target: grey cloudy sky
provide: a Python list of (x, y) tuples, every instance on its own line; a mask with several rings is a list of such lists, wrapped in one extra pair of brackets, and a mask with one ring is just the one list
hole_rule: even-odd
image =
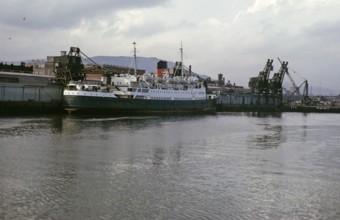
[(30, 59), (45, 58), (50, 55), (58, 55), (60, 50), (68, 50), (70, 46), (78, 46), (88, 56), (106, 55), (119, 56), (131, 56), (132, 42), (137, 42), (138, 56), (162, 58), (166, 60), (175, 61), (179, 59), (179, 46), (183, 43), (186, 65), (191, 64), (194, 71), (217, 78), (217, 73), (223, 73), (227, 80), (247, 87), (249, 78), (258, 74), (263, 68), (268, 58), (274, 59), (274, 72), (278, 71), (280, 66), (277, 57), (289, 63), (290, 70), (297, 84), (302, 83), (303, 77), (307, 78), (311, 85), (326, 87), (339, 91), (340, 71), (340, 1), (336, 0), (179, 0), (90, 0), (61, 0), (55, 1), (33, 0), (2, 0), (0, 18), (0, 31), (1, 46), (0, 61), (18, 61)]

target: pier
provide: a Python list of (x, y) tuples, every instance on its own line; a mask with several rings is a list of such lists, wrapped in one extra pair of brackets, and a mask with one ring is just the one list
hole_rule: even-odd
[[(270, 74), (273, 69), (273, 60), (268, 59), (263, 70), (259, 72), (258, 76), (250, 78), (249, 83), (249, 88), (245, 88), (225, 81), (222, 74), (218, 74), (218, 80), (204, 79), (207, 87), (207, 92), (216, 98), (216, 111), (221, 112), (225, 111), (230, 112), (323, 112), (340, 113), (340, 96), (315, 96), (308, 94), (308, 81), (306, 80), (299, 86), (297, 86), (288, 70), (288, 62), (279, 60), (281, 65), (280, 69), (270, 78)], [(101, 67), (97, 64), (91, 67), (85, 68), (81, 61), (81, 54), (91, 60), (89, 57), (80, 52), (79, 48), (71, 47), (69, 54), (64, 51), (58, 56), (53, 57), (49, 56), (47, 60), (45, 73), (52, 73), (55, 75), (39, 75), (33, 74), (35, 66), (25, 67), (24, 62), (17, 66), (13, 64), (9, 65), (1, 63), (0, 68), (0, 113), (47, 113), (52, 112), (64, 113), (62, 105), (63, 99), (63, 91), (66, 81), (71, 79), (70, 73), (73, 72), (72, 79), (84, 79), (86, 75), (91, 77), (95, 77), (103, 74), (104, 78), (108, 76), (103, 70), (111, 70), (106, 67)], [(284, 76), (288, 76), (293, 85), (293, 91), (285, 93), (282, 84)], [(300, 91), (300, 86), (304, 86), (302, 94)], [(120, 70), (115, 67), (115, 72), (119, 72)], [(188, 73), (191, 74), (191, 67)]]

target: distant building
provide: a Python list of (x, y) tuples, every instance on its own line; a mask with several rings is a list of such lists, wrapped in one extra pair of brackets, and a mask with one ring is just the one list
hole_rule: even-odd
[(25, 66), (27, 65), (23, 62), (22, 61), (20, 65), (8, 64), (1, 62), (0, 65), (0, 71), (3, 72), (10, 72), (21, 73), (25, 73), (32, 74), (33, 72), (33, 67), (31, 66)]
[(56, 70), (61, 62), (66, 62), (66, 55), (67, 57), (66, 51), (61, 51), (60, 54), (60, 56), (47, 56), (47, 60), (45, 64), (45, 74), (48, 75), (54, 75), (56, 74)]
[(32, 73), (36, 75), (48, 75), (50, 74), (46, 74), (45, 69), (45, 65), (46, 61), (42, 59), (32, 59), (32, 60), (25, 63), (26, 68), (27, 67), (31, 67), (33, 68), (33, 72)]

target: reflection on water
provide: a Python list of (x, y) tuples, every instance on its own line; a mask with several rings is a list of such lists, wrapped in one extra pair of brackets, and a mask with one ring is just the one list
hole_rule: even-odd
[(262, 125), (258, 125), (262, 127), (263, 131), (266, 131), (262, 134), (259, 134), (254, 137), (253, 136), (250, 140), (250, 143), (254, 143), (254, 147), (256, 147), (260, 149), (275, 148), (279, 147), (283, 140), (282, 127), (281, 125), (273, 125), (266, 124)]
[(339, 115), (286, 113), (278, 114), (221, 113), (216, 115), (175, 117), (91, 117), (59, 116), (24, 118), (0, 118), (0, 219), (336, 219), (340, 217), (340, 180)]
[(35, 135), (37, 131), (44, 130), (50, 130), (50, 132), (55, 133), (60, 132), (62, 122), (61, 117), (57, 117), (59, 118), (51, 118), (53, 119), (47, 118), (43, 119), (39, 118), (34, 119), (27, 119), (13, 118), (1, 119), (0, 126), (0, 137), (13, 136), (15, 137), (20, 136), (31, 135)]

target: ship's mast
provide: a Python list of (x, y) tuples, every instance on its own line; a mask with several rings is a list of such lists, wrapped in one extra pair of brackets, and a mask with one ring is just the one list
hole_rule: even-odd
[(181, 46), (180, 50), (181, 56), (181, 76), (183, 79), (183, 70), (184, 72), (183, 63), (183, 48), (182, 43), (181, 41)]
[(134, 74), (136, 77), (137, 73), (137, 64), (136, 49), (136, 44), (137, 43), (133, 42), (134, 48)]

